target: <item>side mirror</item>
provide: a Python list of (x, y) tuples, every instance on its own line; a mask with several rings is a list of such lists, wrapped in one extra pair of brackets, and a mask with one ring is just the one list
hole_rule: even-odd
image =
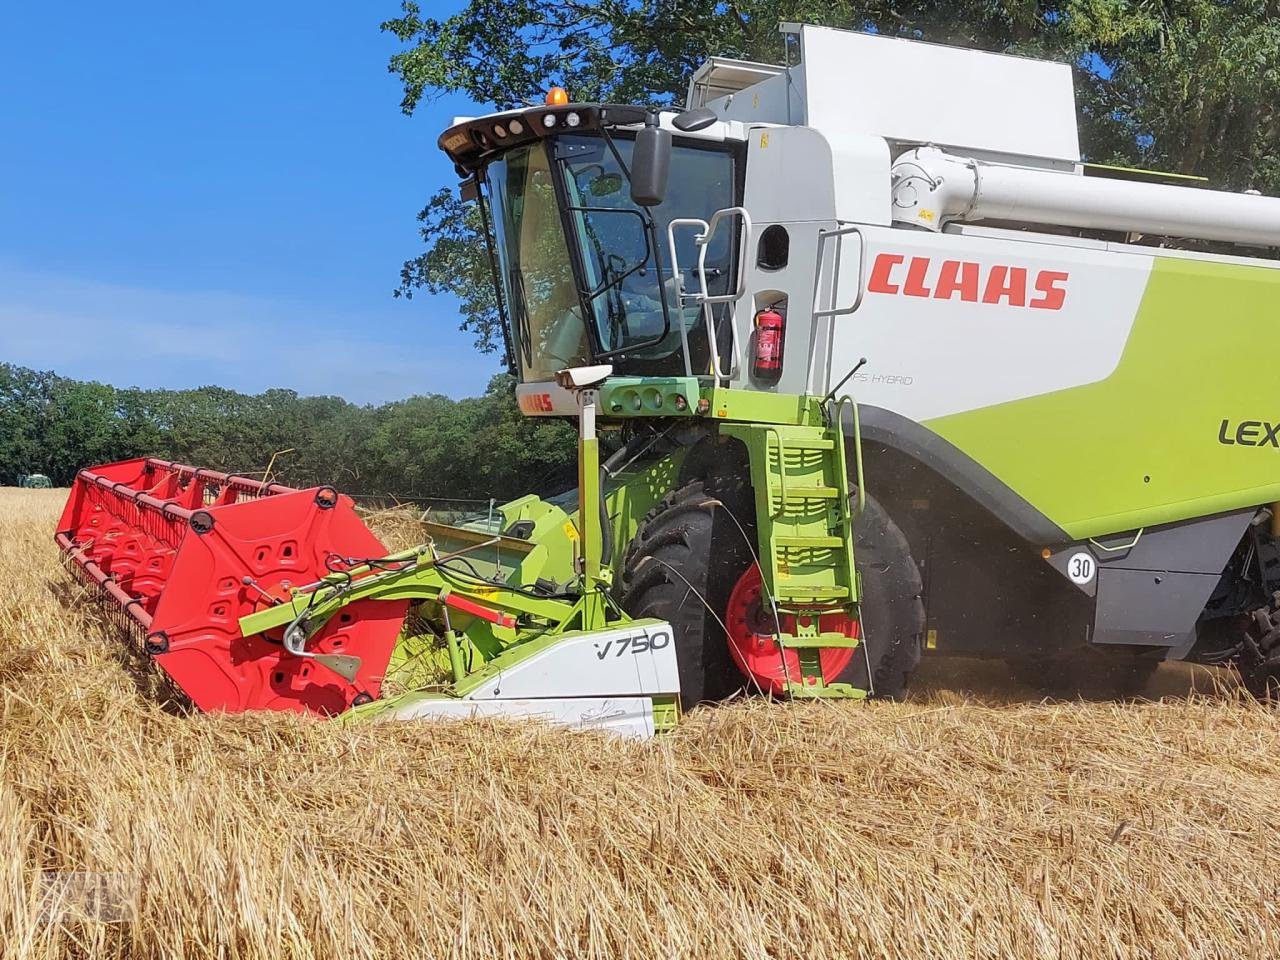
[(671, 133), (659, 127), (657, 113), (650, 113), (646, 118), (645, 127), (636, 134), (631, 167), (631, 199), (637, 206), (651, 207), (660, 205), (665, 198), (672, 147)]

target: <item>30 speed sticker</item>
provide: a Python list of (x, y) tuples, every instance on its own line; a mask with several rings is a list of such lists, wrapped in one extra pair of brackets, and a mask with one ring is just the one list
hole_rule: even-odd
[(1089, 552), (1081, 551), (1071, 555), (1067, 560), (1066, 569), (1068, 578), (1075, 584), (1083, 586), (1092, 582), (1096, 576), (1097, 566), (1095, 558)]

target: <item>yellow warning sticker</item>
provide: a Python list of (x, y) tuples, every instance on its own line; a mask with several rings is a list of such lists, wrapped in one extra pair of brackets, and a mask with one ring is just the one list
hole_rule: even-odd
[(926, 649), (933, 650), (937, 649), (937, 629), (931, 629), (927, 631), (926, 640)]
[(565, 523), (563, 527), (566, 536), (571, 540), (576, 542), (578, 539), (578, 532), (574, 524), (570, 521)]

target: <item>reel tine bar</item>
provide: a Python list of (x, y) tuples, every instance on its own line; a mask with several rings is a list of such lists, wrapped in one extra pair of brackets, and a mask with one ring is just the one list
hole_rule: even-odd
[(352, 604), (308, 641), (307, 653), (356, 657), (361, 665), (351, 678), (325, 668), (325, 660), (292, 655), (276, 636), (242, 637), (238, 623), (242, 616), (291, 599), (293, 589), (329, 575), (334, 557), (382, 557), (387, 551), (356, 515), (351, 501), (327, 486), (305, 490), (151, 458), (140, 458), (80, 471), (54, 537), (64, 556), (145, 641), (145, 649), (192, 702), (203, 710), (271, 709), (333, 714), (378, 696), (384, 672), (408, 606), (407, 602), (362, 601)]

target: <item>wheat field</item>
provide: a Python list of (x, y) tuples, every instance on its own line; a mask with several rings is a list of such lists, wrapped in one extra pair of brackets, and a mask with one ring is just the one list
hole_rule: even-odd
[(385, 724), (356, 727), (283, 716), (184, 716), (164, 708), (151, 682), (59, 566), (50, 536), (64, 492), (3, 490), (0, 494), (0, 957), (278, 958), (289, 957), (645, 958), (650, 957), (1156, 958), (1280, 956), (1280, 844), (1276, 841), (1280, 721), (1275, 713), (1189, 672), (1161, 671), (1159, 703), (1039, 703), (991, 677), (933, 663), (925, 691), (906, 704), (737, 704), (694, 712), (674, 735), (645, 745), (525, 723)]

